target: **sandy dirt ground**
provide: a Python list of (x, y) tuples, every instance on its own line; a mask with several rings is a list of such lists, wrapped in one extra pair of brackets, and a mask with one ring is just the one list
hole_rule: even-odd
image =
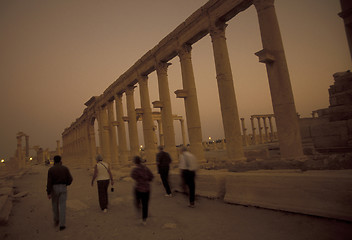
[(103, 213), (99, 208), (96, 183), (92, 188), (90, 184), (91, 174), (87, 169), (69, 168), (74, 178), (72, 185), (68, 187), (68, 196), (66, 214), (66, 230), (60, 231), (53, 223), (50, 200), (46, 197), (46, 179), (48, 167), (43, 165), (35, 165), (24, 175), (20, 178), (15, 180), (14, 184), (17, 192), (28, 191), (29, 195), (14, 201), (12, 210), (8, 224), (0, 227), (0, 239), (7, 240), (28, 240), (83, 239), (87, 240), (106, 239), (151, 239), (176, 240), (219, 239), (223, 240), (246, 239), (286, 239), (351, 239), (352, 233), (352, 227), (351, 223), (316, 217), (258, 208), (227, 204), (219, 200), (215, 200), (198, 197), (196, 201), (196, 208), (188, 208), (187, 197), (181, 193), (175, 193), (173, 198), (165, 198), (163, 187), (157, 179), (160, 175), (156, 175), (153, 183), (149, 210), (150, 214), (146, 226), (141, 224), (141, 217), (134, 207), (132, 194), (133, 182), (127, 178), (115, 183), (115, 191), (109, 194), (109, 209), (107, 213)]

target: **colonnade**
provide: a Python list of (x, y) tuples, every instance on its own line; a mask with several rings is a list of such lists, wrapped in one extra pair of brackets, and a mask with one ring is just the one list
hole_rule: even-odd
[[(87, 107), (81, 116), (68, 128), (63, 133), (63, 154), (74, 161), (81, 159), (86, 162), (88, 158), (93, 161), (96, 154), (94, 131), (94, 120), (98, 119), (99, 137), (101, 153), (106, 160), (114, 165), (125, 164), (129, 156), (139, 155), (139, 145), (137, 123), (137, 114), (142, 115), (142, 122), (146, 159), (152, 162), (155, 158), (156, 148), (154, 140), (155, 135), (153, 131), (154, 126), (151, 105), (160, 110), (163, 141), (166, 150), (175, 160), (177, 155), (171, 101), (167, 71), (170, 66), (170, 60), (178, 56), (180, 61), (183, 88), (175, 91), (176, 98), (183, 98), (185, 107), (190, 149), (200, 162), (204, 160), (201, 125), (191, 54), (193, 44), (209, 33), (212, 43), (224, 133), (225, 135), (227, 156), (230, 162), (245, 160), (244, 155), (241, 132), (241, 125), (239, 116), (225, 31), (227, 25), (226, 22), (253, 4), (257, 10), (263, 49), (255, 54), (259, 57), (259, 61), (266, 65), (278, 135), (281, 155), (282, 158), (299, 158), (303, 156), (303, 152), (291, 85), (278, 23), (274, 6), (274, 0), (244, 0), (240, 1), (226, 0), (211, 0), (195, 12), (140, 59), (114, 82), (99, 97), (93, 97), (86, 103)], [(159, 93), (159, 99), (151, 103), (148, 88), (148, 75), (156, 70)], [(141, 109), (135, 109), (134, 96), (136, 84), (138, 84), (141, 104)], [(126, 94), (127, 116), (123, 116), (122, 94)], [(130, 146), (128, 151), (127, 144), (124, 120), (128, 121), (128, 131)], [(115, 102), (115, 114), (113, 110), (113, 102)], [(117, 126), (117, 136), (113, 126)]]
[[(247, 130), (244, 126), (244, 120), (242, 119), (241, 118), (242, 122), (243, 135), (247, 141), (244, 142), (246, 146), (250, 144), (252, 145), (261, 144), (269, 142), (272, 142), (277, 139), (277, 135), (274, 129), (273, 118), (274, 120), (274, 114), (265, 114), (263, 115), (253, 115), (250, 117), (252, 134), (251, 135), (250, 142), (248, 142), (247, 133), (246, 130)], [(257, 133), (256, 129), (257, 131), (258, 129), (258, 135)], [(257, 122), (257, 125), (254, 123)]]

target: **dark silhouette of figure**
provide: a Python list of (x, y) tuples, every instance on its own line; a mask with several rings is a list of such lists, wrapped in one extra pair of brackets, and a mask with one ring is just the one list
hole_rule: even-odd
[(170, 164), (172, 161), (171, 157), (170, 156), (167, 152), (164, 151), (163, 146), (159, 146), (158, 149), (159, 149), (159, 153), (157, 153), (156, 157), (156, 161), (158, 170), (158, 174), (159, 173), (164, 187), (166, 192), (166, 195), (164, 196), (170, 197), (172, 196), (170, 187), (168, 179), (169, 178), (169, 174)]
[(148, 215), (148, 209), (150, 194), (150, 183), (153, 179), (153, 175), (149, 168), (142, 164), (142, 160), (139, 156), (135, 156), (134, 158), (134, 162), (136, 166), (132, 171), (131, 173), (131, 177), (135, 180), (134, 192), (135, 196), (135, 205), (137, 209), (140, 209), (140, 204), (142, 204), (142, 218), (143, 222), (142, 222), (145, 226)]
[(52, 200), (52, 207), (54, 222), (54, 226), (60, 226), (60, 231), (66, 229), (65, 223), (66, 217), (65, 219), (66, 208), (67, 190), (67, 186), (71, 184), (73, 179), (68, 168), (66, 166), (62, 165), (61, 156), (57, 155), (54, 158), (54, 165), (48, 170), (47, 183), (47, 190), (46, 188), (48, 198)]

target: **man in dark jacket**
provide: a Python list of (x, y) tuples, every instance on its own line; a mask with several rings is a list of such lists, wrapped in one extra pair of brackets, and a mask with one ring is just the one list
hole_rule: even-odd
[(47, 183), (47, 187), (46, 191), (47, 191), (48, 198), (52, 200), (52, 207), (55, 227), (56, 226), (60, 225), (60, 231), (66, 229), (65, 222), (65, 212), (66, 208), (67, 190), (67, 186), (71, 184), (73, 179), (68, 168), (62, 165), (61, 159), (62, 158), (58, 155), (54, 157), (54, 165), (48, 170)]
[(156, 161), (158, 169), (158, 173), (159, 173), (164, 187), (166, 192), (166, 195), (164, 196), (170, 197), (172, 196), (171, 191), (169, 184), (168, 178), (169, 172), (170, 164), (172, 161), (172, 160), (169, 154), (163, 150), (163, 146), (159, 146), (158, 149), (159, 149), (159, 153), (157, 153), (156, 157)]
[(140, 209), (140, 203), (142, 203), (142, 215), (143, 225), (146, 225), (146, 221), (148, 216), (148, 210), (150, 194), (150, 183), (153, 179), (154, 177), (152, 173), (149, 168), (142, 164), (142, 160), (139, 156), (135, 156), (134, 158), (134, 162), (136, 166), (131, 172), (131, 176), (135, 181), (134, 191), (135, 195), (135, 205), (137, 209)]

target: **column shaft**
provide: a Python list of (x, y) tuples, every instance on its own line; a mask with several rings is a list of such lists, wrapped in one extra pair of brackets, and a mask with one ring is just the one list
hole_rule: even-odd
[(137, 126), (136, 114), (135, 110), (134, 95), (134, 90), (135, 86), (129, 86), (126, 90), (127, 109), (128, 119), (129, 141), (130, 139), (130, 151), (131, 155), (129, 156), (133, 157), (137, 155), (139, 155), (139, 144)]
[(99, 113), (100, 119), (98, 119), (98, 122), (100, 122), (99, 127), (99, 131), (101, 138), (99, 142), (100, 142), (100, 150), (104, 160), (110, 164), (111, 164), (110, 144), (110, 140), (108, 122), (108, 116), (106, 106), (104, 106), (99, 109)]
[(165, 152), (166, 150), (175, 161), (177, 157), (176, 149), (175, 136), (173, 123), (173, 119), (169, 88), (167, 72), (168, 63), (159, 62), (156, 67), (158, 79), (160, 101), (162, 105), (161, 111), (161, 115), (164, 135)]
[(246, 130), (247, 132), (246, 126), (245, 128), (245, 123), (244, 118), (239, 119), (241, 120), (242, 127), (243, 137), (243, 142), (244, 146), (248, 146), (247, 135)]
[(18, 168), (20, 168), (24, 167), (23, 157), (22, 150), (22, 141), (21, 137), (23, 136), (17, 136), (17, 163)]
[(259, 143), (263, 144), (263, 138), (262, 129), (263, 129), (261, 125), (260, 117), (257, 117), (258, 125), (259, 136), (260, 140), (259, 138)]
[(96, 162), (95, 158), (97, 154), (96, 151), (96, 143), (95, 136), (94, 123), (89, 123), (88, 126), (88, 136), (89, 158), (90, 159), (89, 163), (91, 167), (94, 166), (94, 165)]
[(227, 153), (230, 161), (244, 160), (244, 153), (242, 143), (240, 125), (236, 99), (232, 74), (231, 68), (225, 35), (225, 25), (218, 27), (213, 27), (210, 32), (210, 35), (212, 40), (214, 57), (216, 70), (218, 87), (221, 109), (224, 130), (227, 148)]
[(278, 22), (274, 5), (274, 0), (254, 0), (254, 4), (257, 10), (263, 47), (262, 51), (255, 54), (259, 56), (259, 61), (264, 62), (266, 65), (272, 100), (274, 113), (276, 118), (277, 130), (279, 138), (280, 152), (282, 158), (299, 158), (303, 157), (303, 150), (301, 140), (301, 136), (292, 90), (289, 74), (282, 41)]
[(162, 125), (162, 121), (161, 120), (157, 120), (158, 125), (159, 139), (159, 145), (163, 146), (165, 145), (164, 141), (164, 137)]
[(255, 129), (256, 129), (254, 124), (253, 117), (250, 118), (252, 130), (252, 144), (255, 145), (257, 144), (256, 135)]
[(26, 161), (30, 160), (29, 159), (29, 136), (26, 135), (25, 137), (26, 145), (26, 154), (25, 152), (26, 156), (24, 157), (26, 157)]
[(186, 138), (185, 130), (184, 121), (183, 119), (180, 119), (181, 129), (183, 144), (183, 146), (186, 146), (187, 145)]
[(266, 121), (266, 117), (261, 118), (263, 119), (264, 130), (265, 136), (265, 142), (268, 142), (269, 141), (268, 134), (268, 129)]
[(273, 117), (268, 117), (269, 121), (270, 133), (270, 141), (273, 142), (274, 138), (274, 134), (272, 122), (271, 118)]
[(120, 156), (119, 157), (121, 166), (127, 164), (128, 158), (128, 153), (126, 135), (125, 124), (123, 118), (123, 113), (122, 98), (122, 94), (117, 94), (116, 98), (115, 99), (116, 115), (116, 119), (118, 123), (117, 132), (118, 130), (118, 143)]
[(187, 95), (184, 99), (185, 108), (189, 139), (190, 143), (190, 149), (200, 162), (205, 161), (204, 152), (202, 144), (202, 139), (201, 124), (198, 103), (194, 75), (191, 57), (191, 46), (187, 45), (183, 45), (179, 51), (179, 55), (181, 67), (182, 76), (183, 88)]
[(146, 158), (149, 163), (155, 161), (156, 149), (155, 136), (154, 129), (154, 125), (153, 121), (152, 112), (150, 104), (149, 92), (148, 87), (148, 80), (147, 76), (141, 76), (138, 80), (139, 83), (140, 95), (141, 106), (143, 111), (143, 115), (142, 120), (143, 128)]
[(117, 168), (118, 162), (118, 154), (117, 141), (116, 130), (114, 126), (113, 127), (114, 117), (114, 110), (113, 101), (109, 101), (107, 104), (108, 116), (108, 121), (109, 135), (110, 139), (109, 140), (110, 146), (111, 160), (112, 164), (112, 168)]

